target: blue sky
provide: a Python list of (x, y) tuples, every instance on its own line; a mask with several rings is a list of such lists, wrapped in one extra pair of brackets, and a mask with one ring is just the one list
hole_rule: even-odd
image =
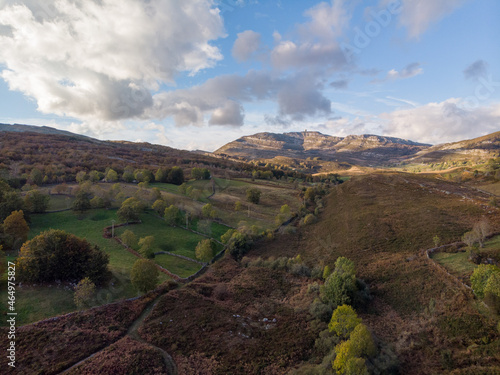
[(277, 132), (312, 130), (339, 136), (368, 133), (392, 136), (428, 143), (440, 143), (475, 137), (500, 130), (500, 48), (498, 44), (500, 2), (493, 0), (428, 0), (318, 1), (196, 0), (177, 1), (159, 0), (48, 1), (22, 0), (0, 0), (0, 122), (51, 126), (103, 139), (145, 141), (179, 148), (213, 150), (238, 137), (264, 131)]

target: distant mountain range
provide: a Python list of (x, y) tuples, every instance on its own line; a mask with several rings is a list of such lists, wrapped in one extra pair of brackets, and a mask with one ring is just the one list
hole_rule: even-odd
[[(494, 133), (474, 139), (436, 145), (423, 144), (409, 140), (392, 137), (373, 135), (351, 135), (344, 137), (338, 137), (324, 134), (314, 131), (305, 131), (301, 132), (277, 133), (264, 132), (242, 137), (228, 143), (212, 153), (200, 152), (194, 153), (244, 161), (257, 161), (283, 164), (283, 160), (287, 160), (286, 164), (293, 166), (305, 160), (313, 161), (320, 164), (344, 164), (348, 168), (347, 164), (365, 167), (377, 167), (397, 164), (402, 162), (419, 163), (434, 163), (448, 161), (478, 159), (485, 160), (500, 156), (500, 132)], [(28, 132), (49, 135), (61, 135), (98, 143), (125, 144), (133, 144), (133, 142), (112, 142), (100, 141), (93, 138), (45, 126), (17, 125), (0, 124), (0, 132)], [(169, 148), (169, 153), (176, 151)]]
[(352, 135), (345, 137), (336, 137), (313, 131), (282, 133), (260, 133), (242, 137), (219, 148), (214, 153), (221, 156), (244, 160), (251, 160), (270, 161), (284, 157), (295, 159), (313, 159), (365, 166), (382, 166), (401, 162), (406, 160), (416, 162), (433, 162), (475, 157), (498, 157), (500, 149), (500, 132), (495, 133), (475, 139), (438, 145), (434, 146), (398, 138), (374, 135)]

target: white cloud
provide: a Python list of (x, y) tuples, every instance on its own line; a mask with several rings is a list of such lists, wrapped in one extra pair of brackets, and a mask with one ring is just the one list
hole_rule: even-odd
[(337, 38), (342, 35), (343, 30), (347, 27), (351, 16), (349, 12), (347, 11), (343, 0), (333, 0), (330, 4), (323, 2), (307, 10), (304, 15), (310, 19), (308, 22), (298, 25), (295, 30), (298, 35), (298, 40), (284, 40), (281, 35), (275, 32), (274, 37), (276, 45), (271, 52), (271, 61), (274, 67), (281, 69), (296, 68), (311, 66), (339, 70), (348, 66), (344, 53), (340, 47)]
[(159, 89), (161, 83), (173, 84), (176, 74), (183, 71), (193, 75), (200, 70), (211, 67), (223, 57), (218, 49), (209, 42), (224, 35), (223, 23), (218, 11), (210, 0), (191, 0), (179, 2), (164, 0), (55, 0), (42, 2), (33, 0), (6, 0), (0, 11), (0, 24), (10, 32), (0, 33), (0, 63), (5, 67), (1, 74), (11, 90), (17, 90), (35, 99), (41, 112), (75, 117), (80, 119), (104, 121), (131, 118), (141, 115), (153, 102), (150, 92)]
[(244, 116), (243, 111), (243, 107), (239, 103), (229, 100), (222, 106), (214, 110), (209, 121), (209, 125), (224, 125), (239, 126), (243, 125)]
[(233, 46), (232, 53), (233, 57), (240, 62), (249, 60), (255, 52), (259, 49), (261, 41), (261, 35), (258, 33), (251, 30), (247, 30), (237, 34), (237, 38)]
[(417, 38), (422, 34), (433, 24), (437, 22), (464, 4), (468, 0), (400, 0), (396, 1), (392, 0), (382, 0), (380, 5), (386, 6), (390, 3), (401, 3), (401, 13), (399, 17), (399, 24), (403, 26), (407, 29), (408, 35), (412, 38)]
[[(203, 84), (186, 89), (160, 93), (154, 96), (154, 105), (144, 115), (149, 118), (161, 118), (173, 116), (176, 124), (180, 126), (191, 125), (204, 125), (204, 113), (212, 113), (212, 123), (220, 123), (221, 114), (231, 112), (233, 121), (224, 121), (224, 125), (242, 125), (237, 116), (238, 110), (242, 117), (242, 109), (237, 109), (237, 103), (269, 100), (277, 101), (279, 116), (297, 120), (303, 119), (304, 117), (330, 113), (330, 101), (321, 93), (322, 87), (315, 77), (308, 74), (302, 73), (285, 76), (275, 76), (272, 72), (262, 71), (250, 71), (245, 76), (233, 75), (219, 76), (208, 80)], [(230, 98), (230, 103), (228, 108), (228, 98)]]
[(472, 138), (498, 131), (500, 120), (500, 102), (488, 107), (479, 107), (473, 110), (467, 110), (464, 101), (456, 98), (452, 98), (439, 103), (430, 103), (416, 108), (400, 110), (380, 115), (380, 117), (387, 122), (384, 128), (384, 134), (421, 142), (430, 143), (438, 143), (449, 142)]
[(415, 63), (408, 64), (405, 68), (400, 71), (394, 70), (396, 69), (391, 69), (384, 78), (380, 80), (376, 79), (371, 82), (373, 83), (379, 83), (388, 81), (392, 81), (402, 79), (410, 78), (423, 73), (423, 69), (421, 68), (421, 64), (417, 62), (413, 62)]

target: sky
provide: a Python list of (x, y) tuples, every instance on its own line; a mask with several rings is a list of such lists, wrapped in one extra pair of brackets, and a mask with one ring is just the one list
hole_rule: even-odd
[(105, 140), (144, 141), (183, 149), (212, 151), (241, 136), (262, 132), (318, 131), (329, 135), (373, 134), (397, 137), (425, 143), (436, 144), (473, 138), (500, 130), (500, 21), (500, 2), (496, 0), (338, 0), (327, 2), (304, 0), (44, 0), (0, 0), (0, 123), (45, 125)]

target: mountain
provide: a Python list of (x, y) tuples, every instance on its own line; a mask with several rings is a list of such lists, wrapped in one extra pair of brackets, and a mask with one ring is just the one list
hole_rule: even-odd
[(365, 166), (373, 166), (393, 163), (403, 157), (406, 158), (430, 147), (430, 145), (397, 138), (374, 135), (350, 135), (346, 137), (336, 137), (313, 131), (304, 131), (279, 134), (266, 132), (242, 137), (223, 146), (213, 153), (219, 155), (248, 160), (267, 160), (279, 157), (285, 157), (301, 159), (314, 158), (319, 158), (326, 161), (345, 162)]
[(430, 147), (418, 152), (407, 161), (415, 163), (431, 163), (462, 160), (464, 161), (478, 159), (485, 160), (498, 157), (500, 156), (500, 131), (494, 133), (469, 140), (466, 140), (450, 143), (441, 144)]

